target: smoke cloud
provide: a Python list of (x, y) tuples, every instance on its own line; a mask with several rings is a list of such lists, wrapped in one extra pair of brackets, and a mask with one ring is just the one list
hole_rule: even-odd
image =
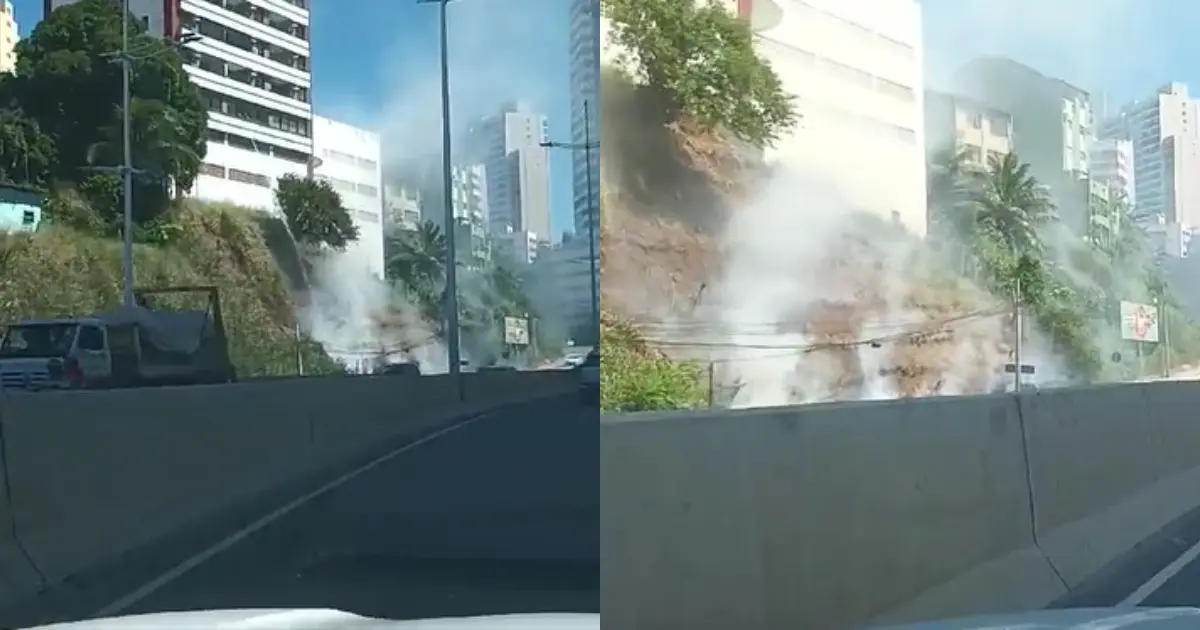
[[(562, 78), (546, 72), (547, 49), (566, 52), (566, 17), (569, 4), (560, 0), (466, 0), (448, 5), (448, 27), (451, 117), (456, 138), (471, 119), (496, 111), (502, 103), (519, 99), (543, 110), (565, 80), (565, 64)], [(313, 298), (306, 316), (311, 333), (331, 354), (351, 364), (385, 358), (387, 362), (417, 361), (425, 373), (446, 372), (445, 348), (434, 336), (439, 324), (422, 320), (417, 308), (405, 299), (405, 290), (372, 275), (353, 248), (347, 252), (328, 252), (317, 261), (312, 274)], [(375, 63), (388, 90), (384, 103), (361, 103), (351, 94), (344, 94), (325, 111), (351, 113), (357, 122), (380, 133), (386, 181), (440, 164), (442, 123), (437, 5), (414, 7), (409, 13), (425, 25), (423, 32), (432, 35), (401, 39)], [(485, 301), (483, 282), (461, 282), (460, 303), (465, 307)], [(484, 337), (488, 351), (499, 345), (498, 334)]]

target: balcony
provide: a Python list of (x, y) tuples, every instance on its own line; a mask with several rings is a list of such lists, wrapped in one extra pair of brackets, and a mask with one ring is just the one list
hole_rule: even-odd
[(261, 22), (239, 14), (211, 0), (184, 0), (182, 8), (193, 15), (213, 22), (292, 52), (307, 57), (311, 55), (308, 41), (292, 36)]

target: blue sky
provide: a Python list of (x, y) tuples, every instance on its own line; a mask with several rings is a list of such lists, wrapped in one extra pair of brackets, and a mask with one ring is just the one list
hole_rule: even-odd
[[(387, 152), (416, 155), (430, 152), (440, 146), (440, 110), (438, 86), (438, 11), (436, 5), (422, 5), (413, 0), (312, 0), (313, 96), (317, 113), (382, 132)], [(548, 116), (551, 140), (569, 141), (568, 26), (569, 0), (461, 0), (449, 6), (449, 39), (451, 50), (452, 120), (463, 121), (489, 112), (505, 101), (523, 99)], [(573, 225), (570, 152), (553, 151), (551, 167), (552, 230), (554, 238)], [(12, 0), (22, 35), (26, 35), (41, 17), (43, 0)]]
[(1003, 54), (1097, 94), (1105, 93), (1110, 106), (1152, 94), (1155, 88), (1172, 80), (1188, 83), (1194, 94), (1200, 91), (1200, 39), (1196, 35), (1196, 25), (1200, 23), (1200, 4), (1175, 0), (922, 0), (927, 74), (929, 83), (943, 82), (956, 65), (977, 54)]

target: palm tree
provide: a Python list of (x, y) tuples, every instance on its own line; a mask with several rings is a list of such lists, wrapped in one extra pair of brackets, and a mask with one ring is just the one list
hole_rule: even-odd
[(939, 151), (931, 161), (928, 169), (930, 174), (927, 191), (927, 204), (930, 210), (930, 220), (935, 231), (940, 237), (956, 239), (961, 243), (971, 242), (975, 226), (975, 208), (972, 202), (972, 194), (979, 184), (979, 172), (972, 167), (967, 150), (959, 148)]
[(1038, 233), (1038, 228), (1056, 219), (1055, 207), (1047, 189), (1031, 174), (1029, 165), (1020, 161), (1013, 152), (999, 156), (989, 156), (987, 173), (978, 189), (972, 192), (972, 200), (977, 209), (976, 224), (998, 236), (1016, 255), (1041, 255), (1043, 244)]
[(403, 232), (392, 238), (392, 254), (387, 263), (388, 276), (398, 281), (427, 314), (436, 314), (441, 302), (440, 296), (445, 283), (445, 263), (448, 245), (445, 235), (438, 226), (430, 221), (425, 221), (414, 230)]

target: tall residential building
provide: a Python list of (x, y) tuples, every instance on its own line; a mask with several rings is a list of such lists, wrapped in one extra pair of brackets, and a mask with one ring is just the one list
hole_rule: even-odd
[(411, 231), (416, 229), (422, 221), (421, 210), (421, 199), (420, 194), (405, 187), (384, 186), (384, 230), (386, 235), (398, 231)]
[(1124, 196), (1126, 201), (1131, 204), (1137, 204), (1136, 185), (1135, 156), (1132, 142), (1126, 139), (1116, 138), (1101, 138), (1093, 143), (1090, 153), (1090, 173), (1093, 179), (1103, 183), (1113, 190)]
[(926, 148), (931, 156), (943, 151), (962, 152), (968, 162), (981, 167), (987, 165), (989, 158), (1003, 156), (1013, 150), (1013, 119), (1008, 113), (962, 96), (934, 91), (926, 91), (924, 103), (925, 113)]
[(16, 61), (15, 46), (19, 38), (19, 31), (13, 5), (11, 0), (4, 0), (2, 9), (3, 13), (0, 17), (0, 73), (12, 73), (15, 69)]
[(471, 161), (482, 163), (486, 169), (488, 224), (490, 233), (502, 235), (512, 232), (530, 232), (538, 240), (549, 240), (550, 232), (549, 174), (548, 151), (539, 145), (548, 138), (546, 117), (535, 112), (525, 103), (508, 103), (501, 107), (498, 113), (484, 118), (471, 125), (464, 154)]
[[(270, 211), (275, 210), (274, 189), (276, 179), (285, 174), (308, 174), (313, 153), (308, 0), (131, 0), (131, 10), (145, 20), (152, 32), (173, 39), (184, 33), (200, 37), (184, 45), (183, 53), (189, 77), (198, 88), (209, 111), (208, 148), (204, 165), (191, 194), (200, 198), (225, 201)], [(74, 0), (44, 0), (46, 12)]]
[[(599, 3), (594, 0), (573, 0), (570, 15), (570, 49), (571, 133), (572, 143), (581, 147), (599, 143), (599, 73), (600, 35)], [(572, 169), (574, 209), (574, 228), (577, 234), (585, 235), (589, 234), (589, 217), (595, 214), (594, 220), (598, 221), (600, 174), (599, 151), (574, 150), (572, 157)], [(592, 230), (592, 234), (598, 234), (598, 230)]]
[(1172, 83), (1158, 89), (1154, 95), (1125, 105), (1113, 116), (1101, 123), (1101, 137), (1128, 140), (1132, 145), (1135, 196), (1139, 215), (1154, 217), (1161, 216), (1165, 224), (1181, 223), (1192, 226), (1200, 225), (1200, 137), (1197, 126), (1199, 115), (1196, 99), (1190, 97), (1186, 84)]
[(982, 57), (970, 61), (954, 75), (955, 92), (1011, 114), (1014, 120), (1013, 150), (1030, 168), (1031, 174), (1048, 187), (1057, 204), (1061, 220), (1073, 232), (1081, 237), (1089, 232), (1093, 205), (1092, 186), (1088, 175), (1090, 163), (1089, 149), (1096, 136), (1090, 97), (1087, 92), (1060, 79), (1046, 76), (1029, 67), (1007, 58), (997, 57)]
[(316, 156), (314, 172), (315, 177), (330, 183), (331, 187), (338, 192), (359, 233), (358, 240), (347, 248), (347, 252), (357, 257), (372, 274), (382, 278), (385, 268), (382, 183), (379, 134), (316, 115), (313, 119), (313, 143)]
[(798, 172), (810, 173), (836, 185), (849, 204), (899, 221), (918, 236), (926, 233), (926, 196), (921, 5), (915, 0), (728, 0), (727, 4), (748, 20), (755, 33), (756, 49), (772, 64), (787, 92), (794, 96), (801, 122), (766, 154), (767, 159)]
[[(456, 225), (454, 229), (458, 259), (473, 267), (481, 266), (490, 260), (490, 246), (488, 237), (487, 220), (489, 213), (489, 181), (487, 168), (480, 164), (467, 164), (453, 167), (451, 180), (453, 207)], [(430, 222), (447, 232), (446, 225), (442, 175), (440, 168), (430, 164), (424, 171), (419, 184), (421, 220)]]

